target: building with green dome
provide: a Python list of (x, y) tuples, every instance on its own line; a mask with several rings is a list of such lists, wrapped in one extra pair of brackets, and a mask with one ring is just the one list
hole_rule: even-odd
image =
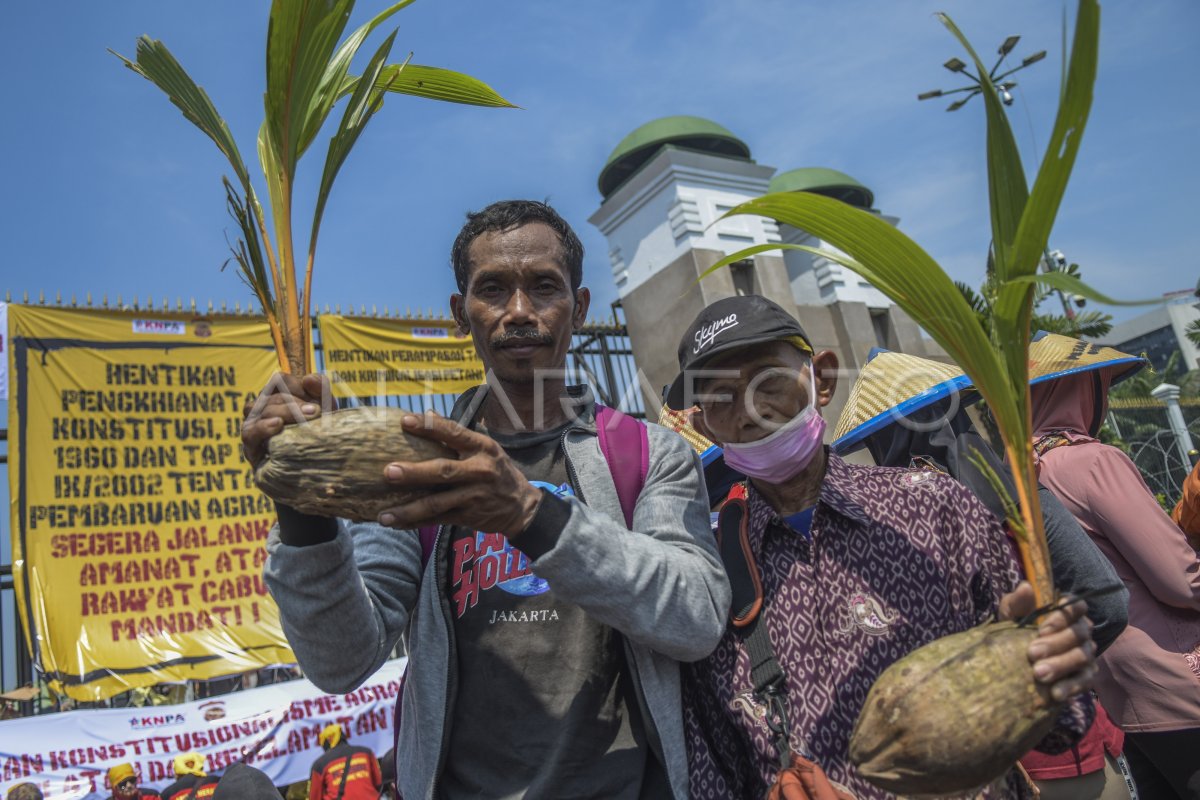
[(598, 175), (598, 187), (603, 198), (601, 208), (589, 219), (608, 237), (610, 262), (619, 294), (624, 297), (673, 261), (695, 250), (731, 252), (749, 245), (779, 241), (779, 231), (773, 221), (739, 218), (713, 223), (721, 214), (744, 200), (765, 193), (775, 169), (755, 163), (748, 146), (732, 132), (714, 121), (692, 116), (674, 116), (653, 120), (632, 131), (617, 144)]
[[(852, 176), (827, 167), (808, 167), (781, 172), (756, 162), (747, 143), (718, 122), (695, 116), (670, 116), (649, 121), (629, 133), (615, 146), (598, 175), (597, 187), (604, 201), (591, 220), (609, 239), (609, 256), (619, 294), (626, 296), (660, 270), (693, 250), (709, 250), (726, 254), (748, 246), (780, 242), (821, 245), (803, 232), (780, 226), (772, 220), (738, 217), (722, 220), (721, 215), (740, 202), (769, 192), (812, 191), (867, 210), (874, 210), (874, 192)], [(892, 304), (870, 284), (828, 260), (796, 251), (784, 253), (795, 302), (806, 304), (829, 304), (841, 301), (861, 302), (877, 310)]]
[(750, 161), (750, 152), (746, 144), (721, 125), (703, 118), (692, 116), (671, 116), (650, 121), (631, 132), (614, 148), (598, 178), (598, 187), (602, 196), (607, 197), (632, 176), (663, 147), (674, 147)]
[[(844, 368), (861, 366), (871, 348), (880, 346), (922, 356), (939, 354), (911, 319), (864, 279), (828, 259), (802, 251), (769, 251), (700, 279), (707, 268), (728, 254), (756, 245), (794, 242), (824, 249), (829, 246), (805, 232), (763, 217), (723, 217), (733, 207), (769, 192), (812, 191), (877, 214), (874, 193), (867, 185), (841, 171), (820, 165), (784, 171), (756, 162), (748, 142), (716, 121), (694, 116), (669, 116), (647, 122), (620, 139), (600, 169), (597, 182), (602, 204), (588, 219), (606, 236), (610, 266), (638, 364), (652, 385), (668, 382), (677, 368), (675, 349), (684, 327), (707, 303), (736, 294), (760, 294), (797, 313), (816, 347), (836, 350)], [(654, 398), (650, 388), (642, 387), (649, 402)]]
[[(796, 303), (811, 303), (862, 302), (871, 310), (876, 319), (880, 316), (879, 312), (892, 306), (891, 301), (865, 279), (833, 261), (806, 251), (788, 250), (783, 253)], [(769, 184), (769, 192), (784, 192), (805, 191), (825, 196), (880, 215), (895, 226), (897, 218), (884, 215), (874, 209), (874, 194), (868, 187), (843, 172), (823, 167), (805, 167), (774, 175)], [(780, 225), (780, 235), (784, 243), (826, 248), (831, 247), (807, 233), (787, 225)]]

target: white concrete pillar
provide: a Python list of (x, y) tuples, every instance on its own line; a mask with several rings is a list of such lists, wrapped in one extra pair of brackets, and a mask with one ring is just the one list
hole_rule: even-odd
[(1182, 462), (1186, 468), (1192, 466), (1189, 454), (1193, 448), (1193, 444), (1183, 416), (1179, 400), (1181, 391), (1178, 386), (1164, 383), (1152, 390), (1151, 395), (1165, 404), (1167, 409), (1168, 422), (1176, 443)]

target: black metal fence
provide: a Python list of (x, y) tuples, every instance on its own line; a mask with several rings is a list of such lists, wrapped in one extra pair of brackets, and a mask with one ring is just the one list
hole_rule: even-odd
[[(1102, 438), (1125, 450), (1138, 467), (1150, 489), (1165, 507), (1173, 507), (1181, 495), (1182, 482), (1192, 467), (1192, 461), (1184, 457), (1170, 428), (1165, 404), (1152, 397), (1138, 398), (1111, 398)], [(1194, 445), (1200, 445), (1200, 397), (1181, 397), (1179, 403)]]

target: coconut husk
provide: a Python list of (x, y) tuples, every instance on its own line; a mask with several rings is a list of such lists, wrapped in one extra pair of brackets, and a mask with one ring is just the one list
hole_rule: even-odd
[(413, 436), (402, 430), (401, 418), (413, 412), (392, 408), (352, 408), (327, 413), (313, 421), (287, 426), (270, 440), (268, 454), (253, 473), (258, 487), (271, 498), (307, 514), (361, 521), (375, 521), (382, 511), (405, 503), (429, 493), (429, 489), (400, 489), (384, 480), (385, 465), (397, 461), (419, 462), (436, 458), (457, 458), (456, 454), (439, 443)]
[(1037, 629), (1006, 622), (986, 624), (930, 643), (891, 665), (871, 687), (850, 741), (850, 759), (860, 774), (876, 786), (898, 795), (931, 796), (963, 793), (983, 787), (1004, 774), (1051, 730), (1061, 705), (1052, 701), (1047, 690), (1035, 681), (1027, 651)]

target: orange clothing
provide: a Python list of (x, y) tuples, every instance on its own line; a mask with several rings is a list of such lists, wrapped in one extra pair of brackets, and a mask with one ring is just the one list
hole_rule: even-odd
[[(354, 800), (378, 800), (382, 779), (380, 768), (375, 756), (368, 748), (352, 746), (345, 741), (325, 752), (313, 765), (310, 777), (309, 800)], [(347, 769), (349, 764), (349, 770), (345, 780), (344, 790), (339, 796), (339, 789), (342, 784), (343, 771)]]
[(1189, 474), (1182, 485), (1182, 496), (1172, 512), (1172, 519), (1187, 536), (1190, 544), (1194, 548), (1200, 549), (1200, 462)]
[(163, 800), (205, 800), (212, 797), (216, 789), (219, 780), (214, 776), (200, 777), (193, 775), (183, 775), (161, 792)]

